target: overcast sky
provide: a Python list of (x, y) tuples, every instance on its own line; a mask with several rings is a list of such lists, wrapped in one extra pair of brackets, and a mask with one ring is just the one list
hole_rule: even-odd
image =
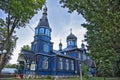
[[(82, 16), (77, 14), (77, 12), (74, 12), (71, 14), (67, 12), (69, 10), (65, 8), (63, 8), (62, 9), (61, 4), (59, 4), (59, 0), (47, 0), (48, 14), (48, 16), (49, 24), (52, 30), (51, 37), (52, 40), (51, 40), (54, 44), (54, 49), (58, 50), (59, 47), (58, 46), (61, 38), (62, 41), (61, 41), (63, 45), (63, 48), (67, 47), (66, 46), (66, 38), (70, 33), (70, 28), (72, 28), (72, 33), (77, 37), (77, 41), (78, 47), (81, 47), (81, 40), (85, 39), (84, 38), (84, 35), (86, 31), (86, 29), (85, 29), (80, 25), (85, 22), (85, 20)], [(29, 24), (27, 24), (26, 28), (24, 28), (16, 29), (16, 34), (19, 38), (17, 42), (17, 44), (12, 57), (12, 60), (10, 60), (10, 63), (17, 63), (18, 53), (20, 53), (20, 50), (23, 45), (30, 45), (31, 47), (31, 42), (32, 42), (34, 38), (33, 39), (34, 35), (34, 31), (31, 30), (28, 26), (32, 27), (34, 29), (37, 25), (39, 21), (39, 20), (42, 16), (42, 11), (38, 11), (40, 12), (34, 16), (31, 20)], [(0, 17), (2, 16), (3, 18), (3, 15), (0, 11)]]

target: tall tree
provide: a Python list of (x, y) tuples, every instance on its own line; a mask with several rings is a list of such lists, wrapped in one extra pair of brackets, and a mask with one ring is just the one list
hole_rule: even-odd
[[(4, 66), (4, 65), (8, 63), (8, 62), (11, 58), (12, 53), (16, 45), (16, 42), (18, 38), (17, 39), (16, 35), (12, 35), (8, 43), (9, 43), (8, 48), (6, 48), (7, 52), (3, 54), (0, 55), (0, 64), (3, 64), (1, 65), (0, 66), (1, 70)], [(0, 46), (1, 44), (0, 48), (0, 51), (3, 51), (4, 48), (3, 47), (5, 38), (7, 37), (7, 28), (5, 27), (0, 27), (0, 35), (1, 33), (0, 38), (1, 36), (0, 41)]]
[[(34, 15), (35, 14), (42, 8), (42, 6), (45, 2), (45, 0), (0, 0), (0, 9), (8, 16), (4, 16), (7, 18), (5, 19), (0, 18), (0, 27), (5, 27), (7, 34), (6, 32), (6, 36), (3, 44), (3, 48), (7, 50), (8, 48), (9, 50), (9, 42), (12, 38), (14, 31), (15, 33), (15, 28), (25, 27), (25, 26)], [(5, 56), (2, 58), (1, 59), (2, 62), (0, 63), (0, 72), (3, 67), (1, 67), (1, 65), (5, 64), (4, 63), (3, 59), (5, 59)]]
[[(119, 62), (120, 64), (120, 0), (60, 0), (60, 3), (64, 5), (62, 6), (65, 7), (69, 8), (69, 12), (77, 11), (78, 13), (84, 15), (82, 16), (86, 19), (86, 23), (82, 24), (87, 30), (87, 32), (85, 36), (86, 40), (88, 44), (88, 48), (90, 51), (90, 53), (89, 53), (92, 59), (94, 59), (97, 65), (97, 70), (99, 71), (103, 71), (102, 75), (104, 72), (104, 71), (109, 73), (108, 76), (109, 74), (114, 72), (112, 71), (114, 71), (118, 72), (116, 74), (120, 73), (120, 68), (115, 68), (118, 66), (114, 64), (119, 64), (116, 62)], [(101, 63), (98, 61), (102, 60), (102, 62)], [(119, 70), (114, 70), (116, 69), (118, 69)], [(111, 70), (112, 72), (110, 72)]]

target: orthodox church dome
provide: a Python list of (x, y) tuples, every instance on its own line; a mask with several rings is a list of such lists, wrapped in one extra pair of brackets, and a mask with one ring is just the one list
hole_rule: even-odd
[(40, 26), (44, 27), (42, 26), (46, 27), (49, 27), (49, 24), (47, 16), (47, 9), (46, 4), (43, 10), (43, 15), (39, 22), (37, 27), (42, 27)]
[(77, 40), (77, 37), (73, 34), (71, 32), (71, 34), (67, 36), (67, 40), (73, 39), (71, 40)]
[(62, 46), (62, 43), (60, 41), (59, 46)]

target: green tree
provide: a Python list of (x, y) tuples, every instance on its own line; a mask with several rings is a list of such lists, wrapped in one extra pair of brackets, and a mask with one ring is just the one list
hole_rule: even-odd
[[(12, 39), (12, 37), (15, 31), (15, 28), (25, 27), (25, 26), (34, 15), (35, 14), (42, 8), (42, 6), (45, 2), (45, 0), (0, 0), (0, 9), (6, 14), (5, 18), (6, 17), (5, 19), (1, 18), (0, 19), (0, 27), (4, 27), (4, 28), (6, 32), (5, 36), (6, 35), (5, 39), (4, 37), (3, 48), (7, 50), (11, 47), (9, 47), (10, 42)], [(0, 67), (0, 72), (1, 70), (4, 66), (4, 62), (5, 63), (3, 59), (7, 60), (4, 58), (7, 56), (3, 56), (5, 57), (1, 58)]]
[[(65, 7), (69, 8), (69, 12), (77, 11), (79, 15), (80, 14), (86, 19), (86, 23), (82, 24), (87, 30), (87, 32), (85, 36), (85, 40), (86, 40), (88, 44), (88, 48), (90, 53), (89, 54), (93, 60), (95, 60), (97, 67), (98, 72), (105, 72), (107, 75), (108, 76), (112, 75), (113, 72), (117, 73), (115, 74), (120, 74), (120, 68), (118, 69), (116, 65), (117, 64), (119, 64), (116, 62), (120, 62), (120, 54), (119, 56), (120, 50), (120, 0), (60, 0), (60, 3), (64, 5), (62, 6)], [(102, 64), (101, 65), (100, 60), (102, 60)]]
[[(3, 68), (5, 64), (7, 64), (11, 58), (12, 53), (15, 47), (17, 39), (19, 39), (15, 36), (17, 35), (12, 35), (9, 41), (9, 44), (7, 49), (6, 47), (7, 52), (5, 54), (1, 54), (0, 57), (0, 65), (1, 63), (0, 68)], [(5, 39), (7, 35), (7, 31), (6, 27), (0, 27), (0, 35), (1, 33), (0, 38), (0, 45), (1, 45), (0, 50), (1, 52), (4, 48), (3, 47), (3, 45), (5, 41)]]
[(18, 66), (17, 64), (8, 64), (4, 67), (9, 68), (16, 68), (17, 70)]
[(26, 50), (30, 50), (30, 46), (28, 45), (24, 45), (21, 49), (22, 52), (22, 49)]

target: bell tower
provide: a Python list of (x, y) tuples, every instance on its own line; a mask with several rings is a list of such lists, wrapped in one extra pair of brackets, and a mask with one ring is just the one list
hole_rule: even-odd
[(41, 53), (46, 54), (48, 54), (52, 49), (53, 51), (53, 43), (51, 41), (51, 31), (52, 31), (49, 25), (48, 19), (47, 16), (47, 6), (45, 5), (43, 9), (43, 12), (42, 17), (39, 21), (38, 25), (37, 26), (35, 29), (35, 33), (34, 40), (32, 43), (32, 51), (33, 51), (37, 54)]

